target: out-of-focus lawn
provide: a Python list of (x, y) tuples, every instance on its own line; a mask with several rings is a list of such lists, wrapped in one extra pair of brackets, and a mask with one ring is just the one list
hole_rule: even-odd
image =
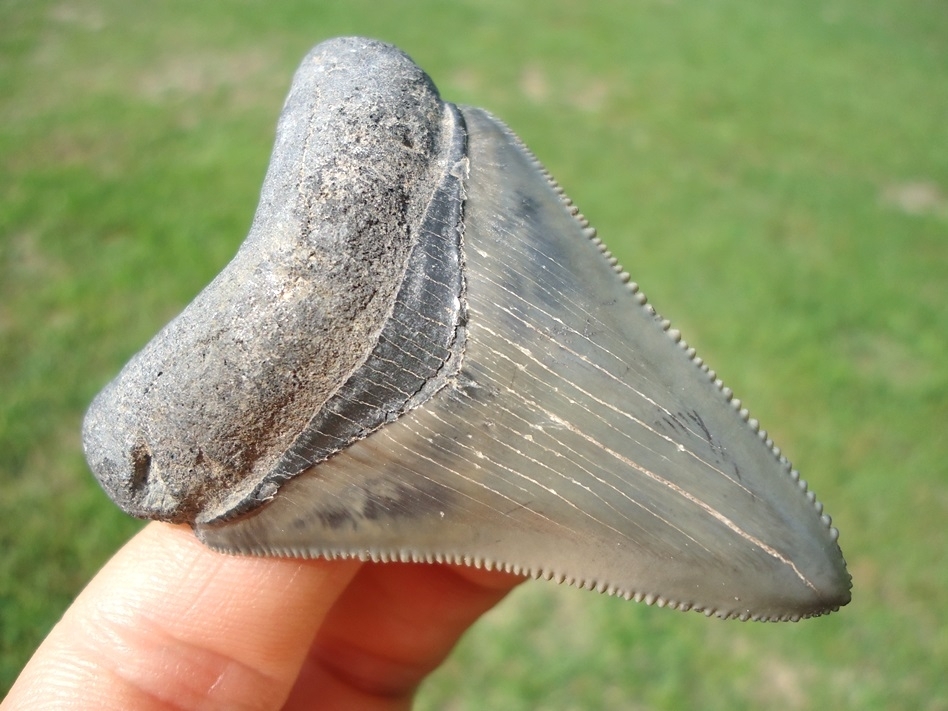
[(813, 486), (835, 519), (854, 580), (854, 601), (837, 615), (788, 626), (722, 622), (538, 583), (524, 585), (470, 633), (450, 661), (421, 692), (418, 708), (948, 709), (948, 435), (948, 5), (932, 0), (637, 2), (310, 2), (130, 3), (117, 0), (0, 0), (0, 694), (95, 569), (138, 527), (112, 506), (86, 471), (77, 434), (83, 409), (97, 390), (222, 267), (247, 232), (273, 137), (273, 128), (294, 66), (312, 44), (337, 34), (368, 34), (399, 44), (430, 72), (447, 99), (485, 106), (507, 121), (546, 163), (657, 306), (748, 403)]

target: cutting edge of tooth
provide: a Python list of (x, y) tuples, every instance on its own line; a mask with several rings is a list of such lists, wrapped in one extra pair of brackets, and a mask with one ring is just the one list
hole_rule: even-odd
[[(701, 613), (708, 617), (746, 621), (798, 621), (807, 617), (820, 616), (837, 610), (837, 607), (809, 615), (796, 613), (788, 613), (781, 615), (754, 614), (746, 610), (709, 607), (690, 601), (670, 599), (657, 594), (638, 590), (628, 590), (601, 580), (577, 578), (554, 570), (501, 562), (489, 558), (446, 552), (421, 553), (411, 549), (364, 549), (352, 555), (332, 548), (312, 549), (300, 549), (283, 547), (260, 549), (221, 549), (211, 543), (211, 547), (230, 555), (260, 555), (299, 558), (350, 559), (386, 563), (390, 562), (463, 565), (489, 571), (494, 570), (597, 592), (653, 606)], [(823, 514), (822, 518), (831, 531), (838, 535), (837, 529), (830, 527), (830, 516)]]
[[(741, 399), (734, 396), (733, 390), (725, 384), (716, 371), (708, 366), (702, 357), (698, 356), (695, 348), (688, 345), (678, 329), (673, 328), (670, 320), (660, 316), (642, 291), (638, 283), (632, 280), (630, 274), (622, 269), (615, 258), (599, 237), (595, 235), (594, 240), (602, 253), (608, 258), (610, 266), (616, 271), (635, 299), (649, 315), (658, 320), (661, 328), (685, 353), (695, 366), (707, 376), (726, 401), (730, 403), (738, 415), (759, 438), (764, 446), (768, 448), (786, 473), (791, 474), (828, 531), (832, 540), (837, 540), (839, 534), (837, 529), (831, 525), (831, 520), (824, 512), (824, 505), (815, 496), (784, 455), (780, 447), (776, 445), (766, 430), (762, 428), (758, 419), (753, 418)], [(716, 616), (723, 616), (716, 611), (711, 613)], [(725, 612), (724, 617), (734, 616)]]
[[(756, 418), (751, 418), (748, 410), (742, 406), (742, 401), (734, 396), (733, 390), (725, 385), (715, 370), (711, 369), (697, 353), (695, 348), (688, 345), (678, 329), (672, 328), (670, 321), (661, 317), (650, 303), (637, 282), (631, 280), (631, 275), (625, 270), (569, 196), (543, 164), (519, 136), (502, 122), (497, 122), (513, 142), (520, 147), (562, 202), (568, 211), (579, 223), (584, 235), (594, 244), (629, 290), (635, 300), (651, 317), (658, 319), (663, 330), (684, 352), (687, 357), (704, 373), (745, 422), (759, 435), (764, 445), (768, 447), (778, 460), (782, 457), (780, 448), (776, 447)], [(838, 537), (838, 530), (827, 523), (828, 518), (823, 512), (823, 505), (814, 497), (808, 496), (821, 519), (826, 524), (833, 541)], [(715, 615), (722, 616), (716, 612), (711, 612)], [(806, 492), (805, 481), (803, 491)]]
[(572, 216), (577, 220), (584, 231), (591, 230), (594, 238), (596, 229), (591, 228), (589, 221), (580, 211), (566, 192), (544, 165), (522, 139), (503, 122), (495, 119), (496, 123), (500, 126), (509, 139), (519, 147), (530, 160), (536, 169), (541, 174)]

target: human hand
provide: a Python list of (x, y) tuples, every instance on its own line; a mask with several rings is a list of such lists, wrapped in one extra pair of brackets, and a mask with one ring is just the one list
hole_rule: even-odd
[(417, 685), (443, 660), (465, 630), (522, 579), (506, 573), (457, 566), (241, 557), (218, 554), (199, 543), (189, 528), (153, 522), (122, 548), (79, 596), (34, 655), (0, 707), (0, 711), (40, 708), (73, 709), (353, 709), (384, 710), (410, 708)]

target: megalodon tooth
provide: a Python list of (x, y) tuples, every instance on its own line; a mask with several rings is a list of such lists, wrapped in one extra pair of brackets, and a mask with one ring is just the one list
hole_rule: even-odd
[(86, 414), (82, 436), (87, 459), (105, 491), (131, 516), (191, 523), (202, 542), (222, 551), (264, 555), (462, 562), (552, 579), (652, 603), (741, 619), (792, 620), (833, 611), (850, 600), (850, 579), (830, 519), (783, 454), (712, 371), (656, 312), (535, 157), (505, 125), (484, 110), (443, 102), (430, 78), (397, 48), (365, 38), (339, 38), (312, 49), (297, 71), (278, 125), (276, 144), (249, 235), (227, 267), (101, 391)]

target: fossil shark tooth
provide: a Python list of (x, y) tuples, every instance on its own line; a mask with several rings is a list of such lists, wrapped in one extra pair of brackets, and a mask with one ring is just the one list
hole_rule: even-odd
[(216, 549), (251, 554), (465, 562), (554, 579), (662, 605), (745, 619), (796, 619), (832, 611), (850, 600), (850, 582), (831, 522), (795, 470), (724, 385), (652, 308), (536, 159), (502, 123), (483, 110), (443, 103), (429, 77), (399, 50), (376, 41), (345, 37), (316, 46), (297, 72), (279, 123), (276, 144), (251, 232), (228, 267), (97, 396), (83, 423), (85, 453), (102, 486), (124, 510), (138, 517), (190, 522), (202, 540)]

